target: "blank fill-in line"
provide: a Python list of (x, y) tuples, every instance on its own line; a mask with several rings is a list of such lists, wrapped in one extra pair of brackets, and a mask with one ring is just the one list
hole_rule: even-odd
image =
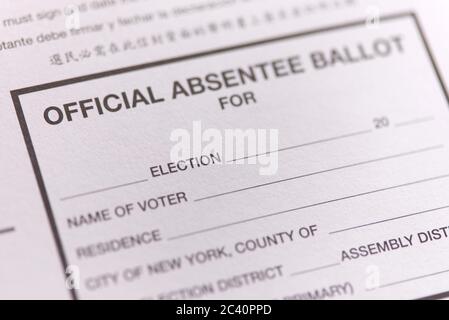
[(292, 146), (282, 148), (257, 154), (241, 157), (226, 161), (229, 162), (235, 162), (241, 160), (257, 157), (261, 156), (262, 155), (267, 155), (273, 153), (285, 151), (303, 147), (314, 145), (318, 144), (337, 140), (365, 134), (370, 133), (373, 131), (371, 130), (361, 130), (363, 131), (359, 131), (341, 135), (333, 137), (317, 140)]
[(396, 124), (396, 127), (401, 127), (411, 125), (418, 124), (426, 122), (433, 121), (434, 119), (433, 115), (428, 117), (426, 117), (418, 118), (402, 122)]
[(317, 267), (300, 271), (295, 272), (290, 275), (291, 276), (296, 276), (301, 275), (318, 271), (325, 269), (327, 269), (333, 267), (340, 266), (340, 263), (332, 263), (334, 264), (330, 264)]
[(15, 227), (6, 227), (8, 228), (4, 228), (0, 229), (0, 235), (1, 235), (13, 232), (15, 231)]
[(377, 289), (384, 288), (397, 285), (408, 282), (410, 282), (438, 275), (442, 274), (447, 273), (449, 272), (449, 269), (441, 271), (432, 273), (414, 277), (397, 281), (381, 285), (377, 287), (373, 288), (367, 288), (366, 291), (372, 291)]
[(269, 182), (229, 191), (199, 198), (193, 201), (201, 201), (219, 197), (248, 190), (267, 186), (284, 182), (299, 179), (316, 175), (349, 168), (377, 162), (411, 155), (426, 152), (445, 147), (442, 144), (433, 146), (392, 155), (373, 159), (368, 160), (346, 165), (332, 168), (309, 173), (287, 178), (273, 181)]
[(401, 219), (418, 215), (433, 212), (444, 209), (449, 208), (449, 204), (445, 206), (439, 207), (425, 210), (395, 217), (387, 219), (376, 221), (373, 222), (347, 228), (329, 232), (329, 234), (335, 234), (344, 232), (369, 226), (370, 226), (387, 222)]
[(100, 189), (98, 189), (86, 192), (73, 195), (64, 197), (59, 200), (64, 201), (89, 195), (103, 192), (128, 186), (146, 182), (149, 180), (147, 179), (142, 179), (144, 180), (140, 180), (127, 183), (113, 186)]
[(276, 212), (264, 215), (242, 220), (237, 221), (212, 227), (191, 232), (168, 238), (168, 240), (174, 240), (183, 238), (224, 228), (232, 226), (266, 218), (283, 214), (302, 210), (327, 204), (349, 199), (381, 192), (399, 188), (418, 184), (426, 182), (434, 181), (440, 179), (448, 178), (449, 174), (445, 174), (443, 175), (437, 176), (392, 186), (351, 195), (320, 202), (307, 205), (286, 210)]

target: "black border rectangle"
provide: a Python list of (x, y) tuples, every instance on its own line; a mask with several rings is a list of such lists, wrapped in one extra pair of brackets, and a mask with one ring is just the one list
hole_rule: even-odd
[[(364, 19), (346, 23), (314, 29), (256, 41), (185, 55), (127, 67), (61, 80), (18, 89), (10, 91), (11, 96), (29, 155), (50, 225), (54, 238), (64, 273), (66, 273), (68, 263), (61, 239), (53, 213), (34, 147), (20, 101), (20, 96), (31, 93), (69, 85), (117, 75), (135, 71), (203, 57), (250, 47), (297, 38), (333, 31), (340, 30), (364, 25), (368, 22)], [(403, 12), (399, 13), (381, 16), (379, 19), (380, 22), (405, 18), (412, 18), (425, 48), (434, 71), (442, 90), (442, 92), (449, 106), (449, 96), (441, 74), (439, 70), (419, 20), (414, 12)], [(69, 289), (72, 300), (80, 298), (75, 289)], [(439, 294), (437, 298), (449, 297), (449, 292), (443, 294)]]

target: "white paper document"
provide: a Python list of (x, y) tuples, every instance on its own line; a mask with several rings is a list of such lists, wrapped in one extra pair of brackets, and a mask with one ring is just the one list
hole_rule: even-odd
[(449, 291), (449, 97), (446, 85), (449, 75), (449, 2), (442, 0), (421, 1), (307, 0), (301, 1), (245, 0), (167, 1), (121, 0), (64, 1), (3, 1), (0, 5), (0, 57), (3, 67), (0, 76), (0, 298), (105, 299), (396, 299), (445, 298)]

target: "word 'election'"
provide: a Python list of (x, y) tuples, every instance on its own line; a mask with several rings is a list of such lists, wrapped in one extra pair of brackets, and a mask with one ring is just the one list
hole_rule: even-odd
[[(219, 72), (212, 72), (172, 82), (169, 91), (165, 90), (165, 95), (149, 86), (105, 94), (94, 97), (66, 103), (59, 106), (53, 105), (47, 107), (44, 111), (43, 116), (46, 122), (51, 125), (57, 125), (65, 122), (126, 110), (131, 110), (138, 107), (162, 103), (168, 100), (173, 100), (231, 88), (273, 80), (279, 78), (300, 74), (306, 72), (306, 66), (303, 62), (300, 55), (293, 55), (288, 57), (253, 64), (241, 67), (226, 69)], [(394, 36), (394, 37), (375, 39), (368, 45), (360, 43), (352, 46), (345, 45), (339, 48), (330, 48), (326, 50), (320, 50), (312, 51), (308, 56), (311, 67), (315, 70), (321, 70), (342, 65), (348, 65), (390, 56), (394, 54), (403, 52), (402, 36)]]

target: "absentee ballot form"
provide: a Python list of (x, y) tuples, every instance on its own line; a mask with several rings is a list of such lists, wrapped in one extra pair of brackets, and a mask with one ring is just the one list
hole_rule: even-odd
[(1, 61), (0, 154), (0, 298), (107, 299), (377, 299), (445, 298), (449, 289), (449, 97), (446, 85), (449, 72), (447, 33), (449, 4), (444, 1), (365, 1), (361, 0), (313, 1), (163, 1), (89, 1), (7, 2), (0, 5)]

